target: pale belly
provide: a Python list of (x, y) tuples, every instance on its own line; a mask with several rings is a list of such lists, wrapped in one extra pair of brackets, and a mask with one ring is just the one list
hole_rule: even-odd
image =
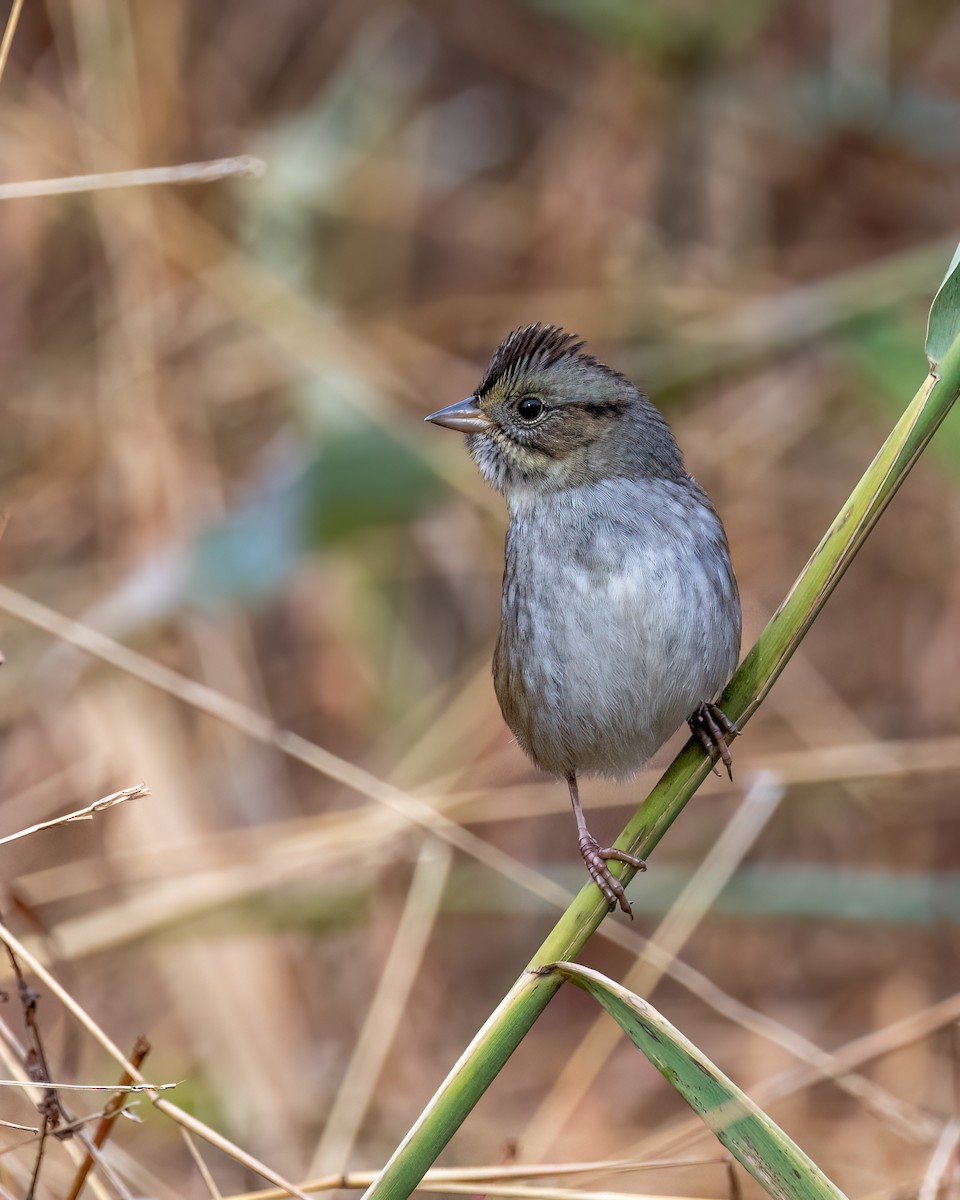
[[(557, 775), (596, 773), (622, 778), (632, 775), (703, 702), (714, 697), (732, 672), (739, 649), (740, 622), (736, 588), (719, 522), (711, 510), (704, 510), (702, 530), (686, 520), (675, 527), (649, 527), (625, 544), (624, 529), (584, 526), (550, 544), (537, 524), (523, 523), (511, 528), (504, 586), (502, 627), (494, 661), (495, 685), (503, 714), (521, 745), (541, 769)], [(723, 554), (709, 553), (704, 567), (695, 551), (705, 536), (710, 552), (722, 546)]]

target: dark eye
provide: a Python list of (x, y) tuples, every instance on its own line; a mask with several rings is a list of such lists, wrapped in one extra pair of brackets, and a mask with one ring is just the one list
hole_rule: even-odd
[(517, 406), (517, 413), (521, 420), (528, 423), (534, 422), (543, 414), (545, 407), (542, 401), (536, 397), (529, 396), (520, 400)]

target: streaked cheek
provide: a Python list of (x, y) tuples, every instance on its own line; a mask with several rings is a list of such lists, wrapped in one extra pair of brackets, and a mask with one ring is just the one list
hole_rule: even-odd
[(517, 468), (525, 473), (535, 472), (542, 473), (548, 469), (551, 461), (550, 456), (540, 448), (530, 447), (514, 444), (510, 450), (510, 457)]

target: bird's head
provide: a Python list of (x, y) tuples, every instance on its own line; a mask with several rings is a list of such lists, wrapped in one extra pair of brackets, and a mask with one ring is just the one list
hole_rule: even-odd
[(555, 326), (535, 324), (515, 330), (499, 345), (475, 394), (426, 417), (427, 421), (466, 433), (469, 450), (488, 481), (504, 493), (519, 487), (543, 491), (552, 491), (616, 477), (680, 477), (685, 471), (674, 437), (659, 412), (629, 380), (582, 351), (583, 341)]

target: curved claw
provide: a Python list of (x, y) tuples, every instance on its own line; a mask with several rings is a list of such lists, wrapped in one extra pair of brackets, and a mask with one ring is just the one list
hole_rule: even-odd
[(633, 918), (632, 907), (618, 878), (614, 876), (606, 864), (606, 860), (611, 859), (623, 862), (639, 870), (646, 870), (646, 864), (642, 859), (625, 851), (614, 848), (601, 848), (595, 838), (586, 833), (579, 840), (580, 853), (591, 877), (606, 898), (611, 911), (618, 905), (623, 912)]
[[(728, 746), (729, 742), (741, 733), (738, 726), (726, 716), (718, 706), (711, 702), (705, 702), (687, 719), (691, 730), (698, 738), (711, 759), (717, 754), (726, 769), (729, 778), (732, 783), (732, 758)], [(712, 772), (720, 775), (715, 765)]]

